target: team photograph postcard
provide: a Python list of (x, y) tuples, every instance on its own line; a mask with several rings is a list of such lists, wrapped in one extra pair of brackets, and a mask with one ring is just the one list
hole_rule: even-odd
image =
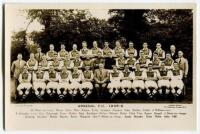
[(181, 131), (189, 131), (196, 130), (196, 64), (197, 60), (196, 55), (196, 6), (194, 3), (184, 4), (164, 3), (160, 4), (140, 3), (110, 3), (106, 4), (92, 3), (80, 3), (74, 4), (5, 4), (4, 10), (5, 44), (5, 83), (4, 96), (5, 108), (4, 112), (5, 116), (5, 130), (68, 130), (79, 131), (84, 130), (97, 131), (116, 131), (120, 130), (127, 131), (140, 131), (155, 130), (172, 131), (176, 130)]

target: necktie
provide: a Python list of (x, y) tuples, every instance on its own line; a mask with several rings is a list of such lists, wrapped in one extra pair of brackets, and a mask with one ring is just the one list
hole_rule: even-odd
[(19, 66), (21, 69), (21, 60), (19, 60)]
[(102, 70), (100, 70), (100, 81), (102, 81)]
[(38, 58), (39, 62), (41, 59), (41, 55), (39, 51), (39, 60)]
[(181, 59), (180, 57), (179, 64), (180, 66), (181, 63)]

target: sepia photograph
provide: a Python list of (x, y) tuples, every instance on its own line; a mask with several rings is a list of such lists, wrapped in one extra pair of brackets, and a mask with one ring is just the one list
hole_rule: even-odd
[(129, 131), (144, 131), (148, 130), (165, 131), (189, 131), (196, 130), (197, 122), (196, 113), (197, 107), (196, 68), (197, 62), (196, 49), (197, 51), (196, 38), (197, 27), (196, 18), (197, 12), (195, 3), (185, 4), (149, 4), (145, 3), (131, 4), (122, 3), (108, 4), (87, 3), (85, 4), (5, 4), (5, 10), (5, 79), (4, 100), (5, 130), (66, 130), (81, 131), (85, 130), (98, 131), (116, 131), (120, 130)]
[(192, 103), (193, 83), (193, 14), (192, 9), (108, 9), (104, 10), (84, 9), (23, 9), (19, 10), (13, 10), (12, 15), (16, 18), (16, 22), (12, 30), (11, 41), (11, 59), (10, 72), (11, 78), (10, 82), (11, 86), (11, 101), (14, 103), (47, 103), (51, 102), (56, 103), (64, 102), (68, 103), (79, 102), (89, 102), (136, 103), (171, 103), (175, 102), (182, 103)]

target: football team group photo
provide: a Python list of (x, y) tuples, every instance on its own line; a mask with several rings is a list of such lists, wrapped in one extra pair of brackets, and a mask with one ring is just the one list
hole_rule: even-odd
[(61, 9), (31, 9), (16, 12), (23, 15), (20, 21), (26, 20), (25, 25), (19, 25), (20, 29), (16, 28), (12, 35), (11, 48), (11, 63), (10, 67), (11, 81), (11, 101), (15, 103), (46, 103), (51, 102), (55, 103), (64, 102), (68, 103), (79, 102), (91, 102), (154, 103), (176, 102), (183, 103), (192, 103), (192, 97), (193, 44), (193, 15), (192, 10), (180, 9), (152, 9), (138, 10), (132, 9), (128, 10), (124, 9), (95, 10)]

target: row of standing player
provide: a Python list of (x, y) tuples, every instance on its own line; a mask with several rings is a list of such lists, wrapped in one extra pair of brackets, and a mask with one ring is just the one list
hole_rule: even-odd
[[(66, 51), (65, 46), (64, 44), (61, 44), (59, 53), (54, 50), (54, 45), (52, 44), (49, 45), (49, 50), (46, 54), (42, 53), (42, 51), (40, 47), (37, 49), (37, 53), (35, 55), (35, 59), (36, 57), (37, 61), (41, 61), (43, 55), (46, 55), (47, 59), (48, 60), (52, 60), (54, 56), (54, 54), (57, 54), (59, 59), (65, 58), (65, 57), (67, 54), (70, 59), (76, 58), (75, 57), (78, 53), (81, 57), (85, 57), (86, 55), (90, 57), (96, 57), (98, 52), (102, 52), (101, 53), (103, 57), (108, 57), (111, 55), (116, 58), (117, 57), (119, 57), (119, 54), (122, 53), (124, 57), (129, 57), (130, 54), (133, 54), (134, 58), (138, 57), (138, 51), (134, 48), (134, 44), (133, 42), (129, 42), (128, 47), (126, 50), (122, 48), (120, 42), (118, 41), (116, 41), (116, 46), (113, 50), (109, 47), (109, 43), (107, 42), (104, 43), (104, 47), (103, 49), (99, 48), (97, 43), (95, 40), (93, 43), (93, 47), (90, 49), (87, 48), (87, 42), (83, 41), (82, 43), (82, 47), (79, 52), (76, 44), (73, 44), (72, 49), (70, 52)], [(152, 58), (152, 50), (148, 48), (148, 44), (147, 43), (143, 43), (143, 47), (139, 52), (139, 53), (142, 52), (145, 54), (146, 58), (150, 59)], [(161, 60), (165, 59), (165, 52), (162, 48), (160, 43), (158, 43), (157, 42), (155, 51), (153, 53), (155, 53), (156, 52)], [(174, 45), (172, 45), (170, 46), (170, 50), (169, 52), (174, 60), (177, 58), (177, 53)]]

